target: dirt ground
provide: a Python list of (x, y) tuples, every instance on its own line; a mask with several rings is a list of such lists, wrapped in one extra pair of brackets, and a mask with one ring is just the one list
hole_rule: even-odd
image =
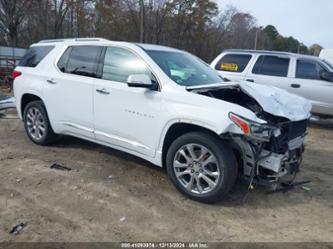
[[(40, 147), (30, 142), (25, 134), (22, 123), (16, 119), (0, 119), (0, 241), (73, 241), (77, 242), (98, 241), (248, 241), (302, 242), (306, 241), (317, 242), (333, 242), (333, 122), (311, 124), (302, 170), (297, 180), (311, 180), (306, 189), (299, 187), (288, 193), (266, 194), (267, 188), (257, 188), (248, 197), (245, 203), (241, 201), (247, 186), (239, 181), (234, 190), (222, 203), (214, 205), (201, 204), (187, 199), (177, 192), (168, 179), (165, 172), (140, 159), (115, 150), (73, 138), (65, 137), (56, 144), (49, 147)], [(21, 222), (28, 224), (18, 236), (8, 234), (12, 227)], [(74, 169), (68, 172), (50, 169), (52, 163), (58, 163)]]

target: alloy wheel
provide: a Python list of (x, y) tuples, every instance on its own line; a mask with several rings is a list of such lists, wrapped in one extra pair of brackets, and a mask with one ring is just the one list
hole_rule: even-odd
[(174, 172), (177, 179), (187, 191), (197, 194), (205, 194), (213, 191), (216, 187), (220, 179), (221, 175), (220, 168), (217, 160), (213, 153), (203, 145), (195, 144), (187, 144), (183, 146), (176, 152), (173, 164)]
[(38, 141), (42, 139), (46, 134), (46, 124), (44, 116), (42, 114), (38, 108), (34, 107), (33, 107), (29, 109), (26, 116), (26, 123), (29, 134), (34, 140)]

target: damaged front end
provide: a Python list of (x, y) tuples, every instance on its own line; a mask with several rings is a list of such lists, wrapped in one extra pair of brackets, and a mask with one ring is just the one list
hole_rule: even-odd
[(203, 95), (236, 104), (252, 111), (260, 121), (266, 121), (262, 123), (251, 120), (232, 112), (229, 113), (229, 118), (240, 132), (226, 132), (221, 136), (232, 141), (232, 145), (239, 162), (244, 177), (251, 182), (263, 185), (275, 186), (279, 183), (290, 183), (294, 180), (296, 175), (300, 168), (304, 151), (304, 141), (306, 134), (308, 118), (310, 117), (311, 104), (304, 99), (290, 94), (279, 89), (254, 84), (251, 85), (245, 84), (231, 84), (220, 87), (216, 87), (201, 89), (192, 89), (190, 91)]
[[(264, 125), (265, 128), (261, 128), (265, 134), (262, 138), (256, 134), (251, 134), (251, 129), (253, 128), (245, 128), (246, 126), (251, 127), (251, 124), (239, 117), (235, 118), (235, 114), (230, 114), (230, 118), (234, 121), (237, 126), (242, 125), (242, 129), (250, 129), (248, 134), (242, 135), (228, 134), (232, 138), (234, 150), (239, 156), (239, 161), (243, 170), (244, 177), (252, 181), (253, 180), (260, 184), (269, 185), (280, 183), (289, 183), (293, 181), (299, 170), (302, 160), (302, 156), (304, 152), (304, 139), (306, 134), (307, 120), (297, 121), (288, 121), (277, 123), (272, 126)], [(240, 125), (240, 120), (242, 120)]]

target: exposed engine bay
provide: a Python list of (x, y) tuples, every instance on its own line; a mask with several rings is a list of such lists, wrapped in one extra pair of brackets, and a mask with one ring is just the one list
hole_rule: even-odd
[(241, 169), (245, 178), (252, 182), (256, 182), (257, 184), (277, 186), (278, 183), (291, 183), (295, 178), (299, 170), (304, 150), (304, 140), (306, 135), (307, 123), (307, 118), (299, 121), (292, 121), (288, 118), (274, 115), (265, 111), (258, 101), (238, 85), (229, 85), (228, 87), (194, 90), (193, 92), (239, 105), (252, 111), (259, 119), (267, 121), (266, 125), (253, 124), (252, 122), (233, 113), (228, 117), (243, 129), (248, 125), (247, 129), (242, 131), (246, 134), (248, 131), (248, 135), (240, 135), (229, 133), (222, 136), (230, 139)]

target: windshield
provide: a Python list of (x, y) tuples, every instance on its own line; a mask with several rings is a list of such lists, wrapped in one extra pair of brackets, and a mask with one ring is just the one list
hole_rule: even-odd
[(193, 86), (214, 84), (223, 82), (222, 78), (218, 75), (219, 74), (215, 71), (202, 61), (196, 57), (192, 55), (187, 53), (180, 52), (160, 51), (150, 50), (146, 52), (172, 80), (178, 84), (184, 86)]
[(323, 60), (323, 62), (331, 69), (329, 70), (333, 70), (333, 65), (329, 62), (327, 60)]

